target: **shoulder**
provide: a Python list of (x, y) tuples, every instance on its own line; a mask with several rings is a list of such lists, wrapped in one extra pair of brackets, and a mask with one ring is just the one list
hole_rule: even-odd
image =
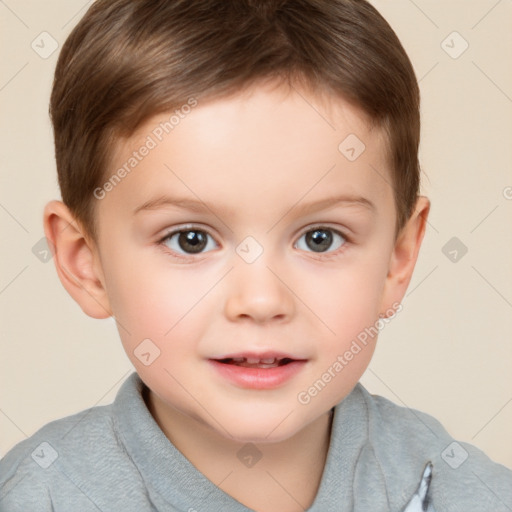
[(146, 409), (141, 395), (142, 383), (134, 371), (121, 386), (112, 404), (93, 407), (47, 424), (31, 436), (13, 447), (0, 461), (0, 510), (8, 512), (47, 512), (77, 510), (84, 512), (103, 510), (148, 510), (147, 490), (141, 475), (129, 453), (130, 445), (147, 439), (147, 431), (157, 427), (149, 423), (150, 416)]
[(109, 449), (114, 436), (113, 420), (111, 413), (111, 406), (97, 406), (51, 422), (45, 425), (28, 438), (15, 445), (0, 461), (0, 509), (5, 510), (27, 510), (29, 506), (31, 511), (52, 510), (52, 488), (69, 485), (69, 480), (66, 476), (66, 466), (72, 461), (76, 464), (94, 465), (97, 459)]
[[(360, 394), (366, 406), (368, 414), (368, 440), (375, 458), (385, 474), (386, 483), (390, 493), (400, 494), (414, 492), (414, 486), (418, 483), (425, 464), (429, 461), (433, 463), (433, 473), (431, 491), (433, 504), (440, 511), (460, 510), (469, 511), (503, 511), (512, 509), (512, 471), (503, 466), (492, 461), (480, 450), (472, 445), (454, 440), (437, 419), (427, 414), (408, 407), (400, 406), (383, 397), (372, 395), (359, 384), (354, 392)], [(404, 484), (407, 480), (411, 482), (408, 489), (404, 490)]]

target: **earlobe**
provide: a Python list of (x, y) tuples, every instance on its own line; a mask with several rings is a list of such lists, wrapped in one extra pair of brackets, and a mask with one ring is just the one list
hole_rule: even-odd
[(55, 248), (54, 261), (59, 278), (65, 288), (86, 314), (94, 318), (107, 318), (113, 315), (111, 310), (106, 291), (105, 282), (97, 252), (93, 243), (85, 235), (81, 227), (64, 203), (60, 201), (52, 201), (46, 205), (44, 212), (44, 226), (45, 236)]
[(391, 256), (381, 306), (381, 312), (393, 310), (393, 304), (397, 304), (401, 302), (409, 284), (416, 263), (423, 238), (425, 233), (427, 220), (430, 208), (430, 202), (428, 198), (420, 196), (417, 200), (413, 213), (404, 227), (399, 234), (396, 241)]

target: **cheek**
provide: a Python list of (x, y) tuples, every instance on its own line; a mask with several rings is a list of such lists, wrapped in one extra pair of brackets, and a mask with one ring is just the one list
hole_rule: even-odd
[[(349, 393), (365, 371), (374, 352), (379, 331), (378, 322), (381, 288), (386, 274), (383, 266), (366, 264), (361, 266), (353, 265), (347, 266), (327, 275), (318, 275), (309, 291), (308, 300), (311, 304), (315, 304), (314, 313), (320, 320), (316, 323), (323, 334), (318, 336), (318, 344), (316, 354), (317, 361), (303, 388), (297, 397), (300, 404), (315, 403), (316, 407), (327, 408), (331, 407), (343, 399)], [(303, 288), (305, 295), (307, 290)]]
[(339, 269), (330, 273), (323, 272), (316, 275), (308, 292), (314, 313), (335, 333), (333, 337), (339, 340), (348, 341), (366, 327), (374, 324), (379, 315), (380, 301), (382, 290), (386, 275), (386, 270), (384, 266), (374, 261), (366, 261), (356, 265), (341, 265)]
[[(156, 262), (154, 257), (150, 261), (144, 262), (143, 258), (139, 258), (136, 266), (129, 261), (118, 260), (109, 275), (107, 282), (112, 309), (118, 322), (120, 335), (125, 349), (133, 361), (132, 353), (143, 340), (150, 339), (157, 345), (161, 352), (161, 360), (168, 359), (167, 348), (172, 347), (173, 358), (188, 346), (194, 346), (194, 339), (201, 339), (199, 330), (208, 325), (208, 321), (201, 320), (208, 306), (208, 292), (216, 282), (218, 276), (197, 269), (186, 271), (177, 269), (173, 271), (163, 258), (162, 263)], [(185, 328), (187, 344), (181, 342)]]

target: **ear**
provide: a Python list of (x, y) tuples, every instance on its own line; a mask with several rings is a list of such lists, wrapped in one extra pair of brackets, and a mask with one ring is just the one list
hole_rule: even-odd
[(106, 291), (105, 282), (96, 245), (87, 236), (79, 223), (64, 204), (60, 201), (52, 201), (46, 205), (44, 212), (44, 226), (45, 236), (55, 248), (54, 259), (57, 272), (61, 282), (65, 288), (86, 314), (94, 318), (107, 318), (113, 315), (111, 310)]
[(386, 317), (385, 311), (396, 310), (396, 305), (401, 302), (409, 284), (416, 263), (420, 248), (425, 232), (427, 220), (430, 209), (430, 202), (428, 198), (421, 196), (417, 199), (413, 213), (406, 224), (400, 232), (395, 243), (391, 256), (388, 269), (388, 273), (384, 287), (381, 304), (381, 316)]

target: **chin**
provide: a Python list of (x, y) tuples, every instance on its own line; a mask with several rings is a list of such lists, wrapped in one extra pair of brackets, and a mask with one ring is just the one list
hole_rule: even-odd
[(306, 426), (313, 419), (305, 418), (298, 414), (301, 409), (285, 411), (282, 407), (277, 411), (262, 410), (262, 408), (256, 408), (252, 411), (241, 411), (234, 414), (228, 412), (222, 416), (219, 422), (225, 429), (219, 428), (218, 424), (209, 422), (212, 427), (214, 427), (217, 432), (234, 441), (242, 443), (275, 443), (284, 441), (292, 437)]
[(230, 430), (231, 435), (230, 439), (236, 442), (243, 443), (266, 444), (277, 443), (285, 441), (289, 439), (300, 430), (300, 428), (292, 429), (288, 428), (284, 429), (279, 429), (279, 433), (272, 432), (272, 428), (265, 424), (261, 429), (254, 425), (239, 425)]

